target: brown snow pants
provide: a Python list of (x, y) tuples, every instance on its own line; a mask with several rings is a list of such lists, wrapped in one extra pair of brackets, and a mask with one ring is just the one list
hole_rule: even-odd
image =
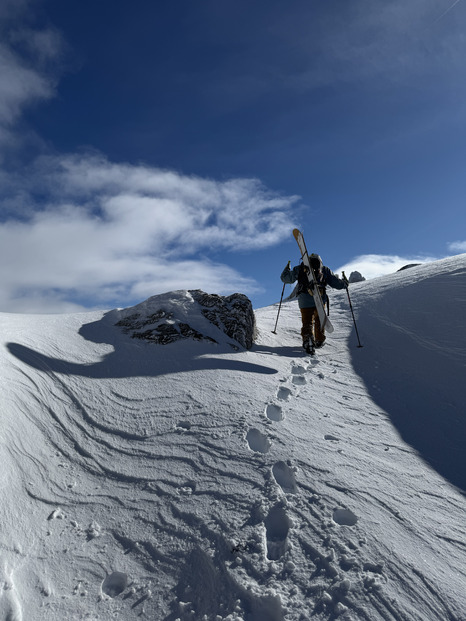
[(314, 343), (323, 343), (326, 337), (321, 327), (319, 316), (316, 307), (310, 308), (301, 308), (302, 324), (301, 334), (303, 339), (303, 344), (311, 338), (313, 339)]

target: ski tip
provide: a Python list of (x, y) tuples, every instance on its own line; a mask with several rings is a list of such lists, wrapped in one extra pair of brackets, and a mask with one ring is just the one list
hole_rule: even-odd
[(325, 326), (325, 330), (329, 333), (333, 333), (334, 331), (334, 327), (327, 316), (324, 326)]
[(293, 230), (293, 235), (295, 238), (296, 239), (300, 234), (300, 230), (296, 228), (294, 229)]

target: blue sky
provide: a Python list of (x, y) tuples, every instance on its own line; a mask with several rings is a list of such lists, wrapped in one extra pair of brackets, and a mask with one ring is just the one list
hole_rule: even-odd
[(246, 292), (257, 308), (277, 301), (281, 292), (280, 272), (288, 260), (298, 262), (300, 254), (290, 232), (295, 225), (304, 231), (309, 250), (318, 252), (334, 271), (358, 269), (367, 277), (390, 272), (407, 262), (429, 260), (466, 251), (466, 79), (466, 3), (444, 0), (275, 1), (271, 0), (189, 0), (124, 2), (120, 0), (1, 0), (0, 15), (0, 311), (47, 312), (131, 305), (153, 294), (180, 288), (199, 288), (217, 293)]

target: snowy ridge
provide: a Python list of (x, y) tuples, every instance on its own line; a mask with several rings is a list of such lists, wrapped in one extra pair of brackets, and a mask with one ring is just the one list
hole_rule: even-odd
[[(357, 349), (345, 292), (333, 293), (331, 311), (335, 332), (315, 358), (304, 356), (300, 348), (298, 310), (295, 300), (283, 305), (277, 335), (272, 334), (277, 306), (256, 311), (257, 341), (250, 351), (232, 349), (227, 338), (220, 342), (185, 339), (162, 346), (131, 338), (114, 324), (130, 311), (52, 316), (0, 315), (2, 419), (0, 443), (2, 505), (1, 512), (0, 620), (129, 619), (261, 621), (320, 619), (418, 621), (463, 620), (466, 607), (464, 514), (466, 502), (464, 390), (466, 258), (465, 254), (389, 276), (350, 287), (364, 349)], [(165, 299), (178, 307), (178, 291)]]

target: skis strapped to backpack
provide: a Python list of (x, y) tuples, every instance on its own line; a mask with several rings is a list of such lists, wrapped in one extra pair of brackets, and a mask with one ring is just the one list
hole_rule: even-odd
[(298, 229), (294, 229), (293, 234), (297, 242), (300, 249), (303, 263), (307, 271), (308, 287), (307, 286), (308, 291), (314, 298), (315, 303), (322, 329), (330, 333), (334, 332), (334, 328), (326, 312), (317, 280), (313, 269), (310, 263), (309, 257), (302, 233)]

